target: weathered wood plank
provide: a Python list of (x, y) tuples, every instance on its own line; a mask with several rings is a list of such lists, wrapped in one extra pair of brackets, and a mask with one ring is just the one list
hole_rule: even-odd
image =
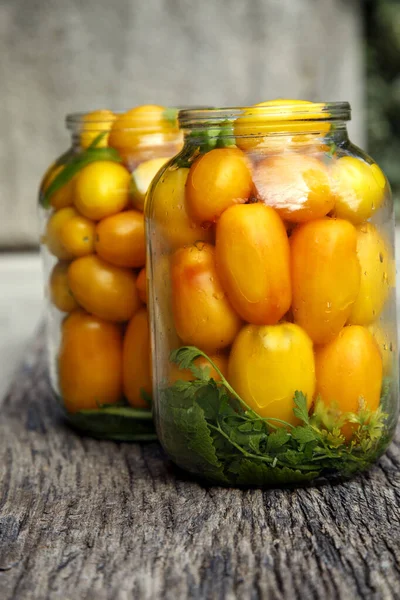
[(67, 112), (104, 107), (122, 108), (141, 103), (221, 105), (242, 105), (263, 100), (267, 97), (303, 97), (320, 100), (349, 100), (354, 107), (353, 141), (363, 145), (363, 55), (360, 0), (314, 0), (147, 0), (143, 2), (128, 2), (124, 0), (29, 0), (0, 0), (0, 80), (1, 84), (0, 141), (0, 246), (37, 245), (36, 214), (36, 195), (39, 182), (47, 166), (68, 147), (69, 139), (62, 122)]
[(398, 599), (400, 587), (400, 434), (377, 466), (368, 473), (350, 482), (292, 490), (246, 490), (205, 487), (179, 473), (166, 458), (158, 445), (118, 444), (78, 437), (59, 420), (45, 375), (42, 336), (39, 335), (2, 407), (0, 425), (0, 596), (2, 600), (125, 600), (133, 598), (152, 600), (263, 598), (274, 599)]

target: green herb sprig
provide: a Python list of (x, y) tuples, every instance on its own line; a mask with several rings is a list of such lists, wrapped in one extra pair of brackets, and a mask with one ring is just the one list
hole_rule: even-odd
[[(121, 399), (121, 402), (117, 404), (99, 404), (97, 408), (80, 410), (74, 413), (64, 412), (68, 420), (74, 427), (82, 432), (99, 439), (112, 439), (118, 441), (141, 442), (157, 441), (157, 436), (153, 420), (152, 407), (152, 397), (141, 387), (140, 392), (142, 399), (146, 404), (146, 408), (134, 408), (128, 404), (125, 399)], [(61, 406), (63, 406), (63, 401), (61, 397), (58, 397)]]
[(204, 154), (216, 148), (227, 148), (235, 146), (235, 140), (233, 132), (233, 123), (227, 120), (218, 125), (211, 125), (192, 130), (186, 139), (190, 144), (181, 151), (176, 160), (177, 167), (184, 168), (190, 167), (192, 163), (200, 154)]
[[(336, 474), (348, 476), (371, 465), (384, 450), (390, 438), (385, 426), (387, 416), (381, 409), (371, 412), (364, 409), (357, 413), (348, 413), (338, 416), (317, 399), (313, 413), (309, 415), (306, 396), (300, 391), (295, 392), (293, 412), (301, 424), (296, 426), (281, 420), (264, 418), (255, 413), (232, 388), (214, 362), (198, 348), (185, 346), (173, 352), (169, 359), (183, 369), (190, 369), (195, 379), (191, 381), (177, 381), (162, 391), (161, 415), (164, 426), (164, 440), (167, 450), (178, 464), (190, 471), (201, 474), (208, 479), (224, 483), (266, 485), (305, 482), (327, 474)], [(193, 362), (200, 356), (206, 358), (221, 378), (218, 382), (210, 378), (210, 369), (199, 369)], [(357, 425), (352, 440), (346, 441), (341, 429), (344, 423), (349, 421)], [(389, 387), (385, 384), (382, 394), (389, 394)]]
[(103, 161), (121, 162), (122, 160), (118, 152), (114, 148), (108, 147), (103, 147), (99, 148), (98, 145), (108, 132), (101, 132), (86, 149), (78, 153), (68, 160), (64, 167), (51, 183), (45, 192), (41, 194), (40, 203), (46, 209), (50, 207), (51, 199), (52, 195), (69, 182), (79, 171), (92, 162)]
[(169, 107), (164, 110), (163, 117), (164, 119), (172, 129), (174, 129), (178, 130), (178, 114), (179, 110), (178, 109), (173, 107)]

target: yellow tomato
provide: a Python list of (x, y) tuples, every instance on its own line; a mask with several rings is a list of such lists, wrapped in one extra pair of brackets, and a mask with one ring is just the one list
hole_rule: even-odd
[(68, 262), (58, 262), (52, 270), (49, 282), (49, 289), (50, 299), (54, 306), (56, 306), (60, 311), (68, 313), (73, 311), (78, 308), (78, 304), (73, 296), (68, 284), (68, 277), (67, 275), (69, 264)]
[(60, 391), (67, 411), (73, 413), (80, 410), (89, 409), (96, 409), (105, 404), (113, 404), (119, 401), (122, 395), (122, 336), (120, 327), (112, 323), (108, 323), (83, 311), (74, 311), (65, 321), (62, 328), (62, 340), (58, 359)]
[[(244, 150), (250, 150), (269, 141), (267, 135), (287, 133), (296, 135), (309, 132), (318, 132), (324, 135), (330, 128), (330, 124), (322, 119), (329, 118), (328, 113), (323, 113), (320, 105), (309, 101), (288, 99), (276, 99), (260, 103), (246, 109), (241, 116), (234, 121), (234, 131), (237, 146)], [(311, 119), (321, 119), (318, 123)]]
[(148, 408), (148, 405), (141, 395), (141, 389), (150, 396), (152, 392), (151, 363), (151, 354), (147, 310), (143, 308), (136, 313), (130, 321), (124, 337), (123, 354), (123, 386), (124, 394), (130, 405), (136, 408)]
[(61, 231), (67, 222), (74, 217), (78, 216), (77, 211), (72, 207), (66, 207), (54, 212), (48, 220), (43, 241), (47, 246), (49, 252), (61, 260), (67, 260), (73, 258), (73, 255), (63, 246), (61, 238)]
[(163, 166), (168, 162), (169, 158), (162, 157), (164, 158), (157, 158), (145, 161), (138, 165), (132, 173), (130, 192), (134, 208), (143, 212), (144, 210), (145, 197), (148, 189), (154, 177)]
[[(382, 382), (382, 359), (377, 345), (372, 335), (364, 326), (347, 326), (327, 345), (317, 348), (315, 353), (317, 384), (317, 392), (328, 408), (337, 409), (341, 413), (357, 413), (363, 408), (374, 412), (379, 407)], [(353, 427), (346, 424), (342, 430), (347, 440), (352, 436)]]
[(221, 149), (215, 149), (199, 157), (190, 168), (186, 184), (186, 204), (189, 215), (195, 221), (199, 223), (215, 222), (225, 209), (235, 204), (244, 203), (248, 200), (253, 186), (249, 165), (245, 154), (237, 148), (225, 148)]
[[(177, 365), (172, 363), (170, 366), (169, 381), (171, 384), (178, 380), (187, 381), (192, 381), (196, 378), (189, 369), (180, 369)], [(218, 382), (222, 379), (214, 367), (212, 367), (209, 361), (203, 357), (199, 357), (194, 361), (194, 365), (204, 371), (204, 370), (208, 369), (208, 376)], [(225, 378), (228, 376), (228, 357), (223, 355), (210, 355), (210, 358)]]
[(90, 220), (80, 215), (77, 215), (66, 221), (60, 231), (60, 240), (63, 246), (69, 254), (75, 257), (85, 256), (94, 252), (95, 232), (95, 224)]
[(90, 313), (108, 321), (122, 322), (129, 320), (140, 307), (140, 302), (136, 286), (136, 277), (131, 270), (111, 265), (95, 255), (91, 255), (76, 259), (71, 264), (68, 271), (68, 281), (72, 292), (78, 303)]
[(147, 286), (146, 271), (145, 267), (143, 268), (142, 268), (137, 277), (136, 284), (137, 289), (140, 300), (145, 304), (147, 304)]
[(119, 164), (111, 161), (98, 161), (89, 164), (85, 167), (77, 174), (74, 188), (74, 202), (76, 207), (80, 213), (88, 218), (96, 221), (119, 212), (125, 208), (129, 199), (129, 195), (130, 175), (126, 168)]
[(216, 235), (216, 264), (219, 277), (230, 302), (242, 319), (255, 324), (276, 324), (290, 308), (291, 300), (290, 253), (289, 243), (284, 225), (277, 213), (271, 208), (260, 203), (241, 205), (235, 205), (224, 211), (217, 224)]
[(198, 241), (210, 241), (212, 236), (210, 229), (206, 229), (192, 222), (188, 216), (185, 203), (185, 186), (189, 171), (189, 169), (183, 168), (179, 169), (169, 169), (164, 172), (156, 184), (152, 196), (151, 204), (145, 214), (149, 217), (151, 225), (154, 221), (153, 229), (155, 229), (157, 238), (161, 238), (167, 245), (169, 250), (174, 250), (182, 246), (191, 245)]
[[(106, 109), (93, 111), (84, 115), (83, 120), (82, 129), (80, 135), (80, 146), (85, 149), (91, 145), (99, 134), (109, 132), (117, 116), (111, 111)], [(108, 139), (109, 135), (104, 135), (96, 145), (97, 148), (106, 147), (108, 144)]]
[(171, 264), (172, 304), (176, 331), (183, 343), (196, 346), (204, 350), (215, 350), (230, 346), (240, 328), (241, 322), (240, 318), (232, 308), (221, 285), (216, 268), (214, 247), (208, 244), (200, 244), (180, 249), (173, 255)]
[(177, 130), (177, 124), (171, 122), (168, 118), (168, 110), (164, 107), (156, 105), (143, 105), (128, 110), (127, 112), (117, 116), (110, 133), (109, 140), (109, 145), (118, 149), (128, 149), (131, 151), (144, 144), (149, 140), (153, 143), (164, 141), (164, 135)]
[(275, 208), (281, 217), (286, 221), (298, 223), (307, 221), (325, 216), (334, 208), (335, 200), (328, 170), (320, 160), (312, 156), (297, 154), (286, 154), (279, 156), (275, 156), (264, 159), (255, 167), (254, 180), (257, 196), (266, 204)]
[(242, 399), (258, 414), (263, 417), (282, 420), (294, 425), (298, 425), (298, 420), (293, 413), (295, 391), (301, 391), (306, 395), (308, 408), (310, 408), (315, 390), (315, 367), (312, 341), (300, 327), (291, 323), (283, 323), (278, 325), (266, 326), (247, 325), (243, 328), (234, 342), (229, 359), (229, 382)]
[(397, 369), (397, 362), (398, 358), (397, 349), (397, 332), (395, 327), (390, 327), (388, 323), (381, 323), (377, 321), (367, 327), (368, 331), (371, 333), (375, 340), (379, 349), (382, 358), (383, 370), (383, 374), (385, 377), (389, 377), (393, 375), (394, 369)]
[(103, 219), (96, 227), (96, 242), (95, 244), (96, 252), (105, 260), (116, 266), (137, 268), (142, 267), (145, 263), (145, 243), (144, 218), (141, 212), (134, 210), (129, 210)]
[(349, 220), (355, 224), (359, 224), (369, 219), (372, 215), (381, 205), (384, 199), (386, 183), (386, 178), (376, 163), (371, 165), (356, 157), (345, 156), (337, 160), (332, 167), (332, 176), (336, 195), (335, 216)]
[(291, 250), (292, 288), (293, 299), (292, 306), (294, 319), (308, 334), (315, 343), (324, 344), (336, 337), (348, 319), (360, 288), (360, 268), (356, 254), (357, 234), (355, 227), (345, 220), (324, 218), (308, 222), (297, 227), (290, 238)]
[(365, 223), (357, 227), (357, 254), (361, 270), (361, 276), (359, 293), (353, 306), (348, 322), (354, 325), (366, 325), (371, 323), (379, 317), (389, 293), (390, 289), (394, 284), (394, 261), (389, 255), (388, 249), (384, 241), (378, 232), (375, 226), (369, 223)]

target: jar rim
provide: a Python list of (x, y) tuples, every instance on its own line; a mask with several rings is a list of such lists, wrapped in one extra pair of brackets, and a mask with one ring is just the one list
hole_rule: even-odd
[[(68, 129), (69, 128), (74, 127), (83, 123), (85, 118), (93, 112), (98, 112), (103, 109), (97, 109), (93, 111), (86, 111), (88, 112), (82, 111), (80, 112), (68, 113), (65, 118), (65, 122)], [(115, 119), (110, 115), (109, 117), (101, 118), (96, 118), (90, 121), (94, 123), (104, 123), (111, 122)], [(115, 115), (122, 114), (124, 111), (110, 111)]]
[[(100, 126), (114, 123), (117, 117), (122, 117), (127, 114), (125, 123), (118, 128), (123, 129), (130, 129), (134, 130), (139, 129), (146, 129), (154, 114), (157, 118), (160, 113), (160, 109), (163, 109), (165, 116), (165, 120), (170, 123), (172, 129), (178, 129), (177, 115), (182, 106), (178, 107), (153, 105), (138, 105), (127, 109), (114, 110), (112, 109), (95, 109), (88, 111), (80, 111), (66, 114), (65, 123), (67, 129), (71, 131), (80, 130), (87, 127), (92, 130), (96, 129), (96, 126)], [(134, 115), (135, 126), (129, 126), (129, 112), (137, 108), (142, 109), (142, 113)], [(104, 113), (104, 116), (97, 116), (96, 113)], [(153, 132), (155, 127), (153, 123), (151, 128)], [(146, 110), (143, 110), (144, 106), (146, 106)]]
[(241, 107), (181, 109), (178, 114), (179, 127), (184, 129), (208, 127), (213, 124), (221, 124), (221, 122), (230, 122), (240, 118), (241, 122), (251, 121), (266, 122), (270, 123), (275, 121), (306, 122), (326, 122), (349, 121), (351, 117), (351, 107), (348, 101), (326, 102), (302, 102), (287, 100), (273, 104), (267, 104)]

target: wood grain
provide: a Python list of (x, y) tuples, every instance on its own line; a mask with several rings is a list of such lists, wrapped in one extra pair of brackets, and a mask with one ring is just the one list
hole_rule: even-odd
[(69, 146), (69, 136), (63, 124), (66, 113), (106, 107), (120, 109), (143, 103), (174, 105), (243, 105), (262, 101), (269, 97), (300, 97), (325, 101), (348, 100), (352, 103), (354, 120), (350, 129), (355, 143), (364, 146), (362, 22), (360, 0), (144, 0), (84, 0), (0, 0), (0, 79), (1, 93), (0, 132), (0, 246), (37, 245), (36, 208), (37, 188), (45, 169)]
[(228, 489), (204, 486), (187, 478), (168, 461), (158, 445), (119, 444), (78, 437), (60, 421), (45, 375), (43, 337), (39, 335), (31, 348), (2, 407), (0, 424), (1, 476), (0, 511), (0, 596), (2, 600), (87, 600), (282, 599), (390, 599), (400, 597), (400, 435), (376, 468), (350, 482), (323, 485), (295, 490)]

